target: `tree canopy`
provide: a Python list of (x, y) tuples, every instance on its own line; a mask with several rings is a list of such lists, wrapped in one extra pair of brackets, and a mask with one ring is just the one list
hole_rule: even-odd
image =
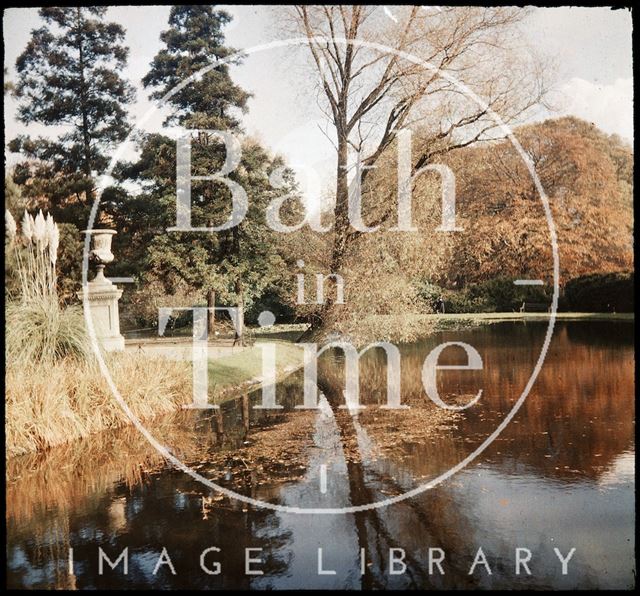
[(92, 199), (95, 176), (105, 170), (109, 160), (108, 151), (128, 135), (127, 106), (134, 98), (133, 88), (120, 74), (126, 63), (128, 50), (123, 44), (125, 30), (120, 24), (105, 21), (106, 7), (45, 7), (38, 12), (46, 25), (32, 31), (31, 39), (16, 63), (18, 78), (15, 89), (19, 104), (18, 119), (23, 122), (65, 127), (65, 132), (56, 134), (54, 138), (20, 136), (10, 143), (10, 150), (23, 153), (27, 160), (15, 168), (14, 179), (24, 185), (29, 196), (41, 201), (52, 210), (60, 221), (77, 221), (80, 217), (77, 209), (65, 217), (64, 210), (79, 204), (85, 206)]
[[(131, 238), (128, 248), (137, 263), (147, 292), (172, 296), (188, 297), (192, 304), (206, 300), (209, 307), (218, 305), (239, 306), (241, 313), (264, 294), (282, 286), (284, 272), (281, 240), (266, 224), (265, 210), (272, 197), (295, 191), (295, 181), (280, 157), (270, 155), (256, 140), (241, 139), (242, 155), (239, 164), (228, 177), (247, 191), (248, 212), (240, 225), (214, 233), (166, 230), (176, 225), (176, 140), (159, 134), (143, 136), (139, 161), (120, 165), (117, 172), (120, 178), (135, 181), (144, 191), (133, 199), (125, 192), (112, 192), (105, 208), (110, 209), (113, 219)], [(159, 99), (196, 72), (210, 65), (214, 67), (173, 95), (168, 102), (172, 110), (167, 120), (184, 127), (191, 137), (191, 176), (209, 176), (219, 171), (225, 162), (228, 149), (218, 136), (205, 130), (228, 131), (241, 138), (241, 116), (251, 95), (232, 82), (227, 65), (216, 65), (216, 60), (227, 57), (235, 51), (225, 46), (223, 28), (231, 19), (227, 13), (209, 6), (176, 6), (171, 9), (169, 20), (170, 28), (160, 35), (164, 46), (154, 58), (142, 83), (152, 89), (151, 98)], [(227, 220), (231, 209), (230, 191), (223, 183), (212, 180), (193, 180), (191, 187), (191, 218), (193, 227), (214, 227)], [(284, 177), (284, 185), (276, 190), (268, 180), (277, 169)], [(159, 304), (155, 297), (145, 301), (140, 295), (140, 302), (153, 309)]]

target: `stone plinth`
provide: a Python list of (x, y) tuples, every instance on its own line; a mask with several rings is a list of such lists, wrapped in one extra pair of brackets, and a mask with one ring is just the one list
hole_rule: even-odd
[[(125, 346), (124, 337), (120, 334), (118, 301), (122, 295), (122, 290), (105, 278), (101, 284), (95, 280), (87, 284), (88, 292), (87, 291), (88, 306), (97, 339), (102, 347), (107, 351), (123, 351)], [(80, 290), (78, 297), (84, 301), (84, 293)]]

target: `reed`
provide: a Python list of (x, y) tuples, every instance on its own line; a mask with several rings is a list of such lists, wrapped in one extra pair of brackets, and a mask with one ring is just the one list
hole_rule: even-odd
[(25, 211), (19, 231), (16, 222), (11, 213), (6, 209), (5, 214), (5, 231), (9, 246), (13, 251), (16, 263), (16, 271), (19, 281), (19, 300), (24, 301), (45, 296), (56, 296), (56, 275), (57, 252), (60, 236), (58, 227), (50, 213), (45, 217), (41, 209), (35, 217)]
[(65, 307), (59, 301), (56, 286), (56, 267), (59, 238), (58, 226), (50, 215), (44, 216), (41, 210), (34, 218), (25, 211), (19, 235), (17, 225), (10, 211), (5, 211), (6, 236), (9, 243), (7, 249), (13, 253), (15, 274), (19, 281), (17, 295), (11, 296), (6, 305), (5, 348), (7, 361), (22, 367), (29, 367), (36, 363), (52, 363), (69, 355), (86, 361), (89, 357), (90, 348), (80, 307)]

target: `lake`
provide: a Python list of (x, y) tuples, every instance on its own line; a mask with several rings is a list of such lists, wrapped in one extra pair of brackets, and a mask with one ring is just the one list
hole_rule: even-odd
[[(167, 464), (133, 427), (41, 453), (17, 458), (7, 462), (7, 584), (9, 588), (138, 589), (286, 589), (301, 588), (518, 589), (631, 588), (635, 585), (634, 538), (634, 363), (633, 322), (562, 321), (557, 323), (545, 363), (526, 401), (503, 432), (472, 463), (433, 488), (392, 505), (352, 513), (305, 515), (259, 507), (222, 496)], [(545, 322), (500, 323), (438, 333), (424, 341), (401, 346), (403, 403), (427, 402), (421, 383), (421, 366), (429, 351), (442, 342), (465, 342), (476, 348), (483, 358), (483, 370), (439, 372), (439, 391), (448, 404), (484, 389), (479, 403), (455, 416), (443, 412), (435, 425), (415, 409), (394, 413), (378, 407), (385, 402), (386, 361), (381, 350), (367, 352), (361, 363), (361, 400), (368, 408), (358, 417), (334, 407), (342, 372), (340, 354), (328, 354), (321, 366), (319, 382), (327, 397), (320, 411), (300, 411), (303, 379), (299, 371), (277, 386), (277, 401), (286, 407), (278, 412), (253, 409), (260, 391), (224, 404), (220, 411), (179, 412), (147, 426), (180, 459), (206, 477), (254, 499), (291, 507), (339, 508), (385, 501), (438, 477), (473, 452), (508, 414), (529, 379), (544, 340)], [(106, 563), (99, 574), (99, 546), (113, 562), (126, 547), (127, 575), (121, 562), (113, 571)], [(464, 352), (455, 346), (442, 354), (441, 364), (464, 364)], [(564, 575), (561, 559), (573, 551)], [(162, 551), (171, 562), (157, 565)], [(69, 551), (73, 551), (73, 570), (69, 570)]]

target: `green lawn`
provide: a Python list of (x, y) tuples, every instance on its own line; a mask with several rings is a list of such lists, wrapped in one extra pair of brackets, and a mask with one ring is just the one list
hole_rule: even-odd
[(260, 384), (259, 378), (262, 374), (262, 351), (259, 345), (265, 341), (276, 344), (276, 370), (277, 378), (280, 379), (299, 367), (303, 365), (302, 347), (290, 342), (266, 339), (258, 342), (253, 346), (241, 352), (210, 360), (209, 365), (209, 391), (215, 401), (232, 397), (236, 394)]

